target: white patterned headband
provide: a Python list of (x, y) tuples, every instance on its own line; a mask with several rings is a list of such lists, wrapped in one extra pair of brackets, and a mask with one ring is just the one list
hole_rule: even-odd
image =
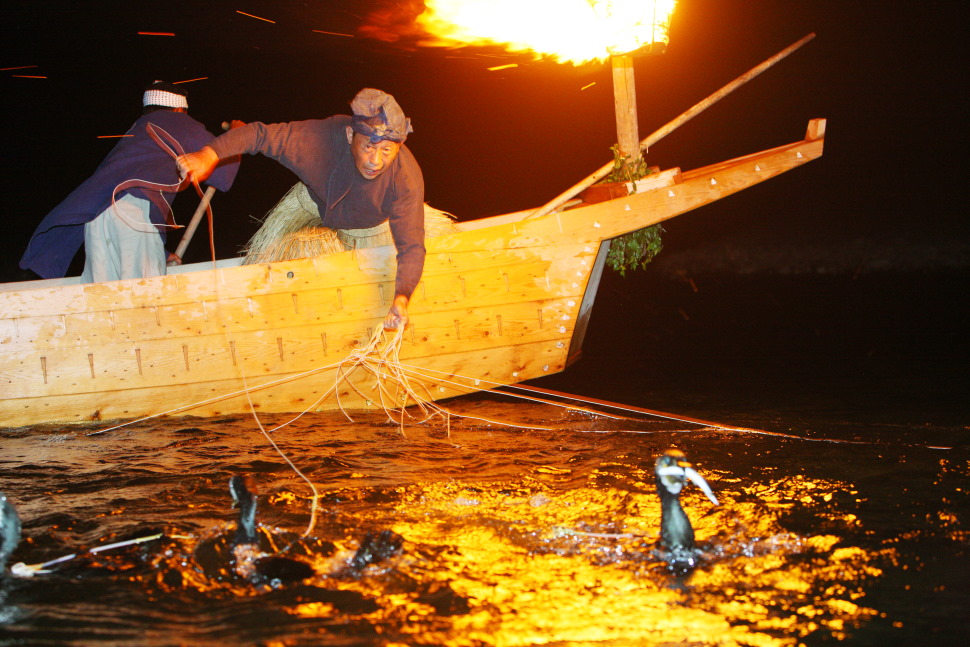
[(171, 92), (155, 89), (149, 89), (144, 92), (143, 99), (143, 106), (150, 106), (150, 105), (174, 108), (188, 109), (188, 105), (186, 96)]

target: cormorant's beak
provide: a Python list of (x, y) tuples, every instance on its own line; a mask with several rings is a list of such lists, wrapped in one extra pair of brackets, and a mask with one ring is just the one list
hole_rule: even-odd
[(701, 489), (711, 502), (715, 505), (719, 505), (718, 501), (711, 489), (703, 477), (698, 474), (694, 469), (688, 466), (684, 468), (684, 475), (691, 481)]
[(687, 478), (701, 489), (711, 502), (715, 505), (719, 505), (719, 503), (706, 481), (685, 461), (678, 461), (676, 465), (665, 466), (657, 469), (657, 475), (663, 477), (668, 489), (675, 494), (679, 494), (683, 484), (683, 479)]
[(231, 502), (231, 508), (234, 509), (240, 506), (239, 499), (234, 486), (235, 484), (233, 480), (234, 479), (230, 479), (230, 485), (229, 489), (232, 501)]

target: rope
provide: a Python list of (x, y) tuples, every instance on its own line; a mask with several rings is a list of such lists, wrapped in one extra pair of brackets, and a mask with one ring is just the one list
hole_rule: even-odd
[[(634, 419), (627, 416), (612, 415), (602, 411), (553, 401), (533, 396), (495, 390), (501, 388), (543, 392), (544, 390), (518, 384), (508, 385), (481, 378), (450, 374), (477, 385), (472, 387), (445, 377), (446, 373), (433, 369), (406, 364), (398, 360), (404, 332), (400, 330), (390, 339), (386, 339), (386, 332), (380, 327), (367, 345), (353, 351), (344, 360), (297, 374), (171, 409), (85, 434), (97, 435), (159, 417), (176, 414), (200, 406), (259, 390), (333, 369), (337, 371), (334, 385), (302, 411), (289, 420), (265, 432), (272, 433), (293, 423), (335, 393), (338, 407), (349, 421), (355, 422), (340, 401), (339, 386), (344, 381), (363, 399), (370, 401), (377, 399), (390, 419), (398, 424), (403, 436), (407, 418), (419, 425), (436, 416), (442, 419), (450, 435), (451, 419), (457, 417), (503, 426), (552, 431), (555, 427), (522, 424), (454, 413), (435, 403), (424, 381), (434, 379), (439, 383), (470, 393), (478, 390), (490, 390), (505, 396), (614, 419)], [(867, 445), (873, 442), (827, 438), (816, 438), (729, 425), (573, 395), (545, 391), (561, 398), (640, 413), (648, 416), (693, 424), (718, 430), (804, 441)], [(371, 398), (363, 393), (350, 377), (358, 368), (374, 376), (379, 397)], [(413, 416), (406, 411), (409, 402), (418, 406), (421, 416)], [(611, 430), (603, 433), (656, 433), (642, 430)], [(419, 386), (411, 386), (411, 378), (419, 381)], [(931, 449), (952, 449), (926, 445)], [(423, 390), (427, 397), (419, 395), (418, 388)], [(483, 389), (477, 387), (482, 384), (487, 386)], [(393, 381), (395, 389), (388, 386)], [(601, 433), (594, 431), (587, 431), (583, 433)]]
[(113, 543), (89, 549), (80, 553), (75, 553), (56, 558), (40, 564), (28, 565), (22, 562), (16, 563), (10, 567), (11, 573), (18, 577), (29, 578), (39, 574), (46, 574), (52, 572), (46, 569), (50, 566), (67, 561), (84, 554), (96, 554), (100, 552), (116, 548), (138, 544), (158, 539), (164, 536), (162, 533), (152, 535)]
[[(318, 504), (319, 500), (319, 493), (316, 487), (313, 483), (280, 448), (266, 430), (260, 419), (252, 402), (248, 388), (244, 366), (244, 363), (240, 363), (240, 368), (242, 375), (244, 390), (251, 413), (261, 433), (273, 448), (298, 476), (306, 482), (312, 493), (310, 513), (310, 519), (307, 527), (302, 536), (309, 536), (316, 524)], [(231, 332), (227, 329), (227, 336), (231, 336)]]
[[(272, 438), (272, 434), (294, 423), (333, 395), (339, 410), (351, 422), (355, 422), (340, 399), (341, 385), (345, 384), (364, 401), (378, 403), (389, 419), (397, 424), (402, 436), (406, 438), (405, 427), (407, 422), (422, 424), (436, 418), (440, 419), (450, 438), (452, 418), (459, 418), (510, 427), (554, 431), (556, 427), (523, 424), (455, 413), (436, 403), (426, 382), (431, 379), (459, 390), (473, 391), (484, 382), (490, 389), (505, 388), (544, 393), (575, 402), (583, 402), (726, 431), (757, 434), (794, 440), (851, 444), (872, 444), (868, 442), (808, 437), (733, 426), (598, 400), (519, 385), (507, 385), (483, 379), (451, 374), (455, 377), (473, 383), (475, 388), (455, 381), (440, 371), (402, 363), (399, 357), (405, 329), (399, 327), (391, 337), (381, 325), (366, 345), (353, 351), (341, 361), (252, 387), (248, 383), (244, 369), (242, 373), (244, 389), (86, 434), (97, 435), (142, 421), (187, 410), (195, 406), (245, 394), (250, 410), (261, 432), (272, 447), (312, 490), (310, 520), (303, 537), (309, 536), (315, 526), (320, 495), (313, 482), (301, 471)], [(250, 392), (296, 379), (300, 379), (331, 369), (335, 370), (334, 383), (321, 396), (290, 419), (267, 430), (258, 416)], [(524, 394), (494, 391), (506, 396), (614, 419), (634, 419), (627, 416), (613, 415), (597, 410)], [(373, 379), (375, 395), (367, 396), (353, 379), (358, 370)], [(655, 431), (627, 430), (585, 431), (583, 433), (664, 433)], [(408, 412), (409, 405), (416, 406), (417, 413)]]
[[(189, 179), (181, 179), (176, 184), (159, 183), (137, 178), (132, 178), (119, 183), (114, 189), (111, 196), (112, 212), (134, 230), (144, 233), (155, 233), (158, 228), (165, 227), (179, 229), (184, 227), (175, 222), (172, 208), (168, 201), (161, 197), (161, 193), (176, 193), (185, 189), (190, 183)], [(147, 228), (144, 223), (134, 221), (117, 208), (116, 197), (119, 193), (134, 188), (144, 189), (146, 197), (165, 215), (166, 224), (151, 223)], [(184, 149), (175, 137), (156, 124), (146, 123), (146, 131), (151, 139), (175, 161), (179, 155), (184, 155)], [(215, 262), (213, 214), (208, 202), (204, 201), (208, 220), (210, 244), (210, 250), (213, 262)], [(191, 183), (201, 199), (205, 197), (199, 182), (192, 178)]]
[[(368, 401), (374, 400), (361, 392), (350, 378), (352, 371), (360, 368), (374, 377), (380, 405), (390, 419), (398, 424), (403, 436), (405, 420), (411, 418), (418, 425), (436, 417), (442, 419), (449, 437), (451, 417), (460, 417), (499, 425), (533, 429), (552, 430), (556, 428), (539, 425), (524, 425), (480, 417), (456, 414), (435, 403), (432, 395), (419, 372), (399, 360), (400, 349), (403, 341), (403, 329), (399, 328), (391, 339), (387, 339), (386, 331), (380, 326), (366, 346), (354, 350), (338, 369), (334, 391), (338, 388), (341, 381), (345, 380), (360, 397)], [(421, 415), (413, 416), (407, 412), (409, 402), (417, 406)], [(416, 387), (411, 384), (409, 370), (420, 380)], [(353, 421), (340, 402), (338, 393), (338, 406), (348, 420)], [(450, 384), (467, 389), (464, 385), (444, 380)], [(425, 395), (419, 394), (418, 387), (423, 389)], [(343, 365), (349, 365), (349, 371)]]

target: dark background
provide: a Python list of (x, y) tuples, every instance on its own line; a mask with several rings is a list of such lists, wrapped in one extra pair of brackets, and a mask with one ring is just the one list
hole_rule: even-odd
[[(966, 346), (963, 340), (968, 268), (964, 99), (966, 85), (965, 9), (962, 3), (922, 1), (680, 0), (666, 54), (636, 60), (640, 136), (653, 131), (731, 80), (812, 31), (815, 40), (655, 145), (647, 156), (650, 164), (687, 169), (801, 139), (809, 118), (828, 118), (825, 154), (821, 159), (760, 186), (665, 224), (665, 250), (645, 272), (605, 276), (583, 360), (554, 383), (604, 397), (666, 402), (699, 411), (711, 389), (752, 410), (778, 401), (816, 403), (843, 395), (867, 412), (860, 395), (871, 391), (876, 412), (902, 399), (913, 406), (900, 416), (929, 420), (965, 420)], [(96, 136), (123, 133), (139, 113), (142, 89), (155, 78), (176, 81), (207, 77), (188, 84), (190, 113), (214, 132), (223, 119), (285, 121), (348, 112), (348, 102), (361, 87), (378, 87), (396, 96), (416, 128), (408, 143), (425, 171), (427, 202), (464, 220), (538, 206), (606, 163), (616, 138), (609, 64), (565, 65), (482, 48), (451, 50), (413, 47), (413, 39), (374, 39), (373, 24), (407, 23), (421, 3), (361, 1), (120, 2), (58, 3), (10, 0), (4, 4), (1, 66), (0, 79), (3, 95), (2, 281), (22, 279), (16, 264), (36, 223), (91, 172), (117, 141)], [(213, 199), (218, 254), (233, 256), (257, 228), (256, 222), (296, 180), (267, 158), (249, 157), (231, 193)], [(209, 250), (203, 228), (191, 245), (185, 261), (204, 261)], [(176, 218), (185, 223), (198, 203), (194, 197), (179, 197)], [(781, 378), (794, 378), (785, 397), (771, 391)], [(138, 36), (138, 31), (173, 32), (176, 37)], [(239, 15), (237, 10), (272, 19), (274, 24)], [(507, 63), (519, 66), (494, 72), (486, 68)]]

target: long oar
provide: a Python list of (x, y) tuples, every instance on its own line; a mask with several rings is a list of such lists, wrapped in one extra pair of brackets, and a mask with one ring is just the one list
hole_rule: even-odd
[[(686, 111), (640, 142), (640, 149), (646, 149), (724, 97), (760, 74), (814, 38), (815, 34), (811, 33), (750, 70)], [(582, 191), (603, 178), (613, 169), (615, 163), (611, 161), (586, 178), (559, 195), (532, 213), (527, 217), (535, 217), (548, 214)]]

